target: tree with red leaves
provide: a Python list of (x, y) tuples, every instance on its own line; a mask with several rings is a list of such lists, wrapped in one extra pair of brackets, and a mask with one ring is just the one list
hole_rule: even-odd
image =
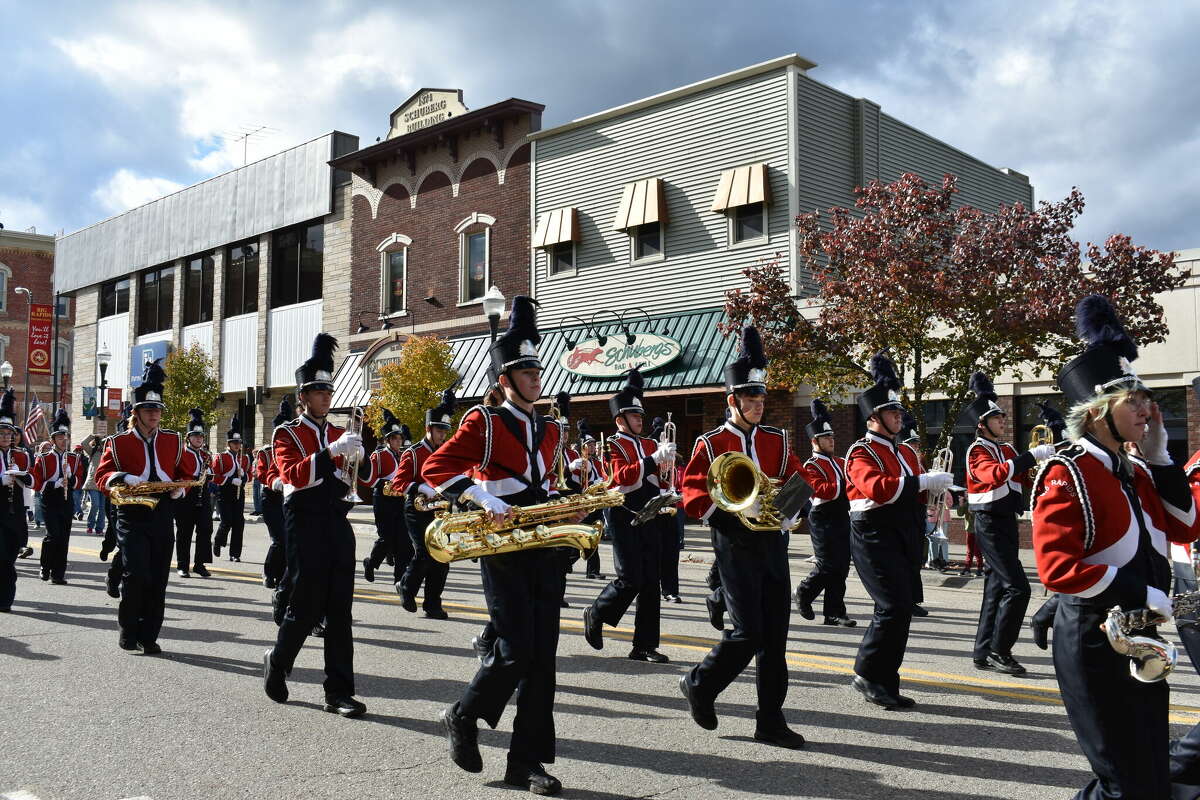
[[(751, 286), (726, 293), (726, 336), (748, 324), (759, 326), (777, 387), (794, 389), (805, 383), (823, 397), (838, 398), (870, 382), (864, 367), (873, 353), (886, 350), (895, 362), (924, 442), (924, 401), (936, 394), (950, 399), (946, 420), (955, 420), (970, 396), (967, 386), (972, 371), (1023, 378), (1052, 373), (1078, 350), (1073, 338), (1073, 307), (1079, 298), (1094, 291), (1110, 297), (1132, 335), (1144, 345), (1166, 339), (1163, 310), (1153, 296), (1180, 287), (1189, 275), (1174, 266), (1173, 254), (1134, 246), (1126, 235), (1111, 235), (1102, 249), (1088, 243), (1086, 265), (1070, 232), (1085, 203), (1078, 189), (1057, 203), (1041, 202), (1034, 211), (1017, 202), (989, 213), (967, 206), (955, 207), (956, 178), (948, 174), (936, 188), (909, 172), (890, 184), (877, 181), (855, 190), (857, 209), (831, 208), (825, 220), (818, 211), (796, 217), (801, 267), (813, 277), (816, 295), (797, 301), (788, 276), (778, 261), (761, 262), (743, 270)], [(945, 446), (949, 425), (940, 435), (938, 447)]]

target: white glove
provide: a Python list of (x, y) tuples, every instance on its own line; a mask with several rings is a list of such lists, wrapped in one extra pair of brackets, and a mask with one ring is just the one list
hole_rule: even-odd
[(242, 485), (242, 479), (236, 477), (230, 480), (232, 485), (236, 487)]
[(570, 462), (569, 467), (571, 471), (576, 472), (580, 471), (585, 467), (586, 461), (582, 458), (578, 458)]
[(511, 506), (498, 498), (485, 491), (477, 485), (468, 488), (460, 495), (471, 501), (490, 514), (497, 516), (503, 516), (510, 511)]
[(1165, 619), (1171, 619), (1173, 611), (1173, 602), (1171, 598), (1159, 589), (1153, 586), (1147, 586), (1146, 607)]
[(660, 443), (652, 456), (653, 461), (661, 465), (673, 462), (676, 454), (676, 444), (672, 442)]
[(351, 433), (346, 433), (328, 446), (331, 456), (356, 457), (360, 459), (364, 457), (365, 453), (360, 435)]
[(274, 491), (281, 492), (283, 491), (283, 483), (281, 478), (275, 478), (272, 482), (271, 487)]
[(935, 493), (939, 493), (948, 489), (953, 483), (953, 474), (944, 472), (929, 472), (918, 475), (920, 491), (930, 491)]
[(782, 531), (787, 532), (793, 530), (800, 524), (801, 518), (799, 514), (798, 515), (783, 520), (782, 525)]
[(752, 505), (743, 511), (742, 514), (747, 517), (753, 519), (757, 519), (761, 513), (761, 501), (755, 500)]
[(171, 491), (169, 495), (172, 500), (176, 500), (181, 499), (184, 495), (186, 491), (183, 487), (177, 487)]
[(1039, 462), (1048, 459), (1054, 455), (1056, 450), (1055, 446), (1051, 444), (1042, 444), (1034, 447), (1029, 451), (1034, 458)]
[(418, 484), (418, 492), (428, 498), (433, 499), (439, 496), (437, 492), (431, 487), (424, 483)]
[(13, 486), (14, 478), (11, 472), (4, 472), (0, 477), (0, 484), (6, 487)]
[(124, 483), (128, 486), (132, 487), (145, 482), (145, 480), (139, 476), (131, 474), (126, 474), (123, 478)]
[(1161, 466), (1171, 465), (1172, 461), (1167, 451), (1167, 434), (1162, 421), (1157, 424), (1152, 420), (1148, 424), (1147, 431), (1140, 445), (1141, 450), (1143, 455), (1150, 464)]

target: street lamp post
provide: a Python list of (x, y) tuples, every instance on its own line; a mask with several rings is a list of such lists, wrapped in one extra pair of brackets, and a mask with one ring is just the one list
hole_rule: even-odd
[(13, 373), (13, 365), (8, 361), (6, 360), (2, 363), (0, 363), (0, 375), (4, 382), (4, 389), (7, 393)]
[(492, 343), (497, 340), (499, 321), (504, 309), (506, 298), (494, 284), (482, 297), (482, 304), (484, 312), (488, 319), (489, 323)]
[[(29, 410), (30, 382), (30, 375), (28, 367), (28, 354), (27, 354), (25, 374), (25, 382), (23, 402), (24, 413), (23, 418), (23, 422), (27, 421)], [(15, 287), (14, 292), (18, 294), (25, 294), (28, 300), (27, 329), (31, 326), (31, 319), (33, 300), (33, 296), (31, 290), (25, 287)]]
[[(108, 426), (106, 388), (107, 390), (106, 375), (107, 369), (113, 354), (108, 350), (107, 343), (103, 343), (101, 347), (96, 353), (96, 361), (100, 371), (100, 380), (97, 392), (97, 406), (103, 426), (103, 433), (107, 434)], [(94, 420), (94, 431), (101, 423)]]

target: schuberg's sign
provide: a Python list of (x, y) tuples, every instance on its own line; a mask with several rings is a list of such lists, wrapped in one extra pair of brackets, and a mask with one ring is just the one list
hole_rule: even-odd
[(635, 366), (645, 373), (664, 366), (677, 358), (681, 353), (680, 343), (672, 338), (655, 334), (637, 333), (633, 345), (626, 344), (625, 335), (619, 334), (609, 336), (603, 347), (596, 339), (585, 340), (572, 349), (562, 353), (559, 360), (561, 367), (576, 375), (599, 378), (617, 377)]
[(421, 89), (391, 115), (391, 128), (388, 138), (409, 134), (466, 113), (468, 110), (462, 102), (462, 90)]

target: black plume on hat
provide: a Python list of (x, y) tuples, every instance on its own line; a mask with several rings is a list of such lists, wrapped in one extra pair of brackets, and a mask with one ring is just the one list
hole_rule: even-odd
[(887, 390), (898, 391), (902, 385), (896, 375), (893, 361), (885, 354), (881, 352), (872, 357), (869, 364), (870, 374), (876, 386)]
[(205, 434), (205, 429), (202, 409), (197, 408), (193, 408), (189, 410), (189, 421), (187, 427), (188, 434), (194, 433)]
[(497, 376), (511, 369), (538, 368), (542, 366), (536, 347), (542, 341), (537, 326), (535, 309), (536, 301), (524, 294), (513, 297), (510, 313), (508, 330), (499, 336), (490, 349), (493, 368)]
[(382, 412), (382, 422), (379, 433), (379, 439), (384, 440), (394, 435), (401, 435), (404, 441), (408, 441), (410, 437), (406, 436), (407, 430), (389, 409), (383, 407)]
[(273, 426), (277, 427), (291, 421), (294, 417), (294, 410), (292, 405), (288, 399), (285, 398), (280, 401), (277, 414), (272, 421)]
[(16, 411), (15, 390), (12, 388), (7, 388), (0, 399), (0, 426), (16, 429)]
[(165, 408), (162, 399), (166, 374), (159, 363), (159, 358), (145, 364), (140, 386), (134, 388), (134, 407)]
[(329, 390), (333, 389), (332, 377), (334, 369), (334, 354), (338, 346), (337, 340), (330, 334), (321, 331), (314, 339), (310, 358), (301, 365), (296, 371), (296, 381), (300, 391), (311, 389), (322, 389)]
[(864, 419), (869, 419), (873, 414), (886, 409), (902, 409), (896, 394), (901, 385), (896, 373), (893, 361), (881, 351), (871, 358), (868, 369), (874, 383), (872, 387), (861, 394), (858, 399), (858, 405)]
[(409, 428), (406, 424), (400, 424), (400, 434), (403, 442), (408, 443), (412, 442), (412, 436), (411, 432)]
[(427, 428), (434, 425), (446, 428), (450, 428), (450, 420), (457, 406), (457, 398), (453, 388), (459, 383), (456, 379), (455, 384), (442, 392), (440, 404), (427, 411), (425, 423)]
[(665, 422), (662, 417), (655, 417), (652, 422), (651, 429), (651, 438), (655, 439), (659, 439), (664, 429)]
[(902, 440), (907, 441), (916, 437), (917, 425), (917, 420), (909, 411), (905, 410), (902, 414), (901, 419), (901, 430)]
[(66, 432), (70, 432), (71, 422), (70, 418), (65, 409), (61, 408), (57, 410), (52, 426), (52, 433)]
[(577, 424), (577, 429), (579, 433), (581, 440), (586, 441), (594, 441), (594, 436), (591, 431), (590, 426), (586, 420), (579, 420)]
[(227, 433), (227, 440), (234, 441), (241, 441), (241, 424), (237, 415), (234, 415), (231, 419), (229, 429)]
[(725, 387), (727, 393), (738, 392), (757, 394), (766, 394), (766, 368), (768, 363), (762, 347), (760, 334), (754, 326), (745, 326), (742, 331), (740, 344), (737, 358), (725, 367)]
[(1138, 355), (1137, 345), (1130, 337), (1126, 331), (1110, 301), (1102, 295), (1092, 294), (1080, 300), (1076, 308), (1076, 330), (1080, 339), (1087, 343), (1089, 349), (1103, 346), (1107, 346), (1129, 361), (1135, 360)]
[(811, 439), (823, 435), (833, 434), (831, 417), (825, 404), (818, 398), (814, 398), (810, 403), (811, 420), (805, 427), (806, 435)]
[(639, 369), (635, 367), (627, 372), (625, 386), (609, 399), (611, 416), (615, 418), (626, 412), (644, 413), (641, 400), (643, 392), (644, 382)]
[(980, 371), (976, 371), (971, 375), (969, 383), (969, 388), (978, 398), (986, 400), (996, 400), (999, 396), (995, 393), (993, 384), (990, 378), (984, 373)]
[(969, 388), (977, 397), (963, 410), (963, 417), (969, 425), (976, 426), (988, 417), (995, 414), (1004, 415), (1004, 411), (996, 403), (998, 396), (995, 391), (992, 381), (988, 375), (981, 371), (975, 371), (969, 379)]
[(1066, 420), (1060, 412), (1053, 406), (1047, 402), (1043, 401), (1039, 401), (1037, 405), (1041, 412), (1040, 417), (1043, 423), (1054, 433), (1057, 439), (1067, 427)]
[(569, 392), (561, 391), (555, 395), (555, 404), (558, 408), (559, 412), (564, 419), (569, 419), (570, 415), (570, 410), (571, 396)]

